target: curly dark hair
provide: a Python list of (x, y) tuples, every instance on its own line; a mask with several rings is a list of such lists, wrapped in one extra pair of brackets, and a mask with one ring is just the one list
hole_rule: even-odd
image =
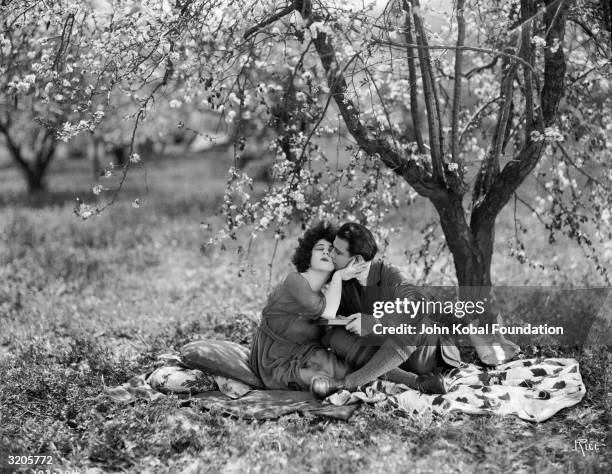
[(371, 232), (364, 226), (358, 223), (344, 223), (337, 231), (337, 237), (347, 241), (348, 243), (348, 250), (352, 256), (357, 255), (361, 255), (365, 261), (371, 261), (375, 256), (378, 250), (376, 242)]
[(312, 255), (312, 251), (315, 245), (319, 240), (323, 239), (333, 243), (336, 233), (334, 226), (327, 222), (323, 221), (306, 231), (302, 237), (298, 239), (298, 244), (291, 261), (295, 265), (298, 272), (302, 273), (309, 269)]

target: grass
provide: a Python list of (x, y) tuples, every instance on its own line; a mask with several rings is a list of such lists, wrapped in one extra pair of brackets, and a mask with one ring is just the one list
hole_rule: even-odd
[[(268, 290), (269, 263), (273, 253), (273, 239), (263, 236), (256, 240), (248, 271), (240, 274), (237, 254), (215, 250), (202, 254), (200, 244), (210, 235), (199, 224), (204, 221), (219, 222), (212, 214), (224, 182), (216, 164), (192, 158), (172, 164), (167, 160), (149, 168), (150, 191), (141, 210), (131, 209), (129, 201), (143, 193), (142, 174), (128, 181), (124, 200), (100, 217), (82, 223), (72, 215), (75, 194), (84, 196), (91, 179), (86, 164), (58, 163), (49, 181), (56, 193), (35, 199), (23, 196), (19, 182), (9, 176), (3, 181), (0, 202), (0, 407), (0, 466), (7, 471), (6, 455), (53, 455), (55, 469), (144, 472), (390, 472), (611, 472), (611, 354), (605, 347), (561, 351), (550, 348), (527, 348), (547, 355), (577, 357), (588, 390), (584, 402), (539, 425), (512, 418), (457, 415), (416, 417), (364, 405), (348, 423), (311, 416), (290, 415), (275, 421), (250, 421), (184, 406), (174, 397), (122, 406), (97, 397), (105, 386), (117, 385), (153, 366), (156, 356), (200, 337), (217, 337), (247, 344)], [(542, 260), (557, 258), (564, 264), (560, 272), (528, 270), (506, 255), (504, 241), (514, 232), (505, 215), (500, 218), (493, 276), (498, 284), (598, 284), (594, 271), (567, 242), (548, 246), (543, 235), (532, 232), (529, 251)], [(406, 262), (403, 251), (419, 244), (419, 225), (431, 211), (424, 202), (391, 219), (408, 222), (407, 230), (386, 252), (416, 278), (421, 269)], [(286, 273), (293, 238), (280, 244), (272, 267), (273, 282)], [(581, 438), (606, 443), (602, 452), (583, 455), (574, 449), (574, 440)], [(446, 282), (448, 272), (439, 271), (431, 280)]]

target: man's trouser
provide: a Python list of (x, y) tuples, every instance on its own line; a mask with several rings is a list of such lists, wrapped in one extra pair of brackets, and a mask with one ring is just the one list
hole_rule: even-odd
[[(457, 347), (447, 335), (425, 334), (403, 338), (399, 337), (388, 337), (378, 341), (378, 345), (373, 345), (372, 339), (358, 336), (347, 331), (342, 327), (333, 327), (328, 329), (322, 340), (322, 344), (330, 348), (341, 357), (354, 369), (360, 368), (379, 350), (380, 346), (392, 347), (400, 353), (404, 361), (398, 368), (420, 375), (431, 373), (436, 367), (447, 368), (460, 366), (460, 355)], [(434, 325), (427, 317), (421, 317), (418, 325)]]

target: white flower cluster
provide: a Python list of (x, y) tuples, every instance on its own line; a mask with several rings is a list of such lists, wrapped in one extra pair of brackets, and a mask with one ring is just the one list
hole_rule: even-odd
[(77, 205), (74, 210), (74, 214), (80, 217), (84, 220), (86, 220), (91, 217), (98, 214), (98, 209), (86, 204), (79, 201)]
[(21, 78), (15, 78), (7, 84), (8, 88), (18, 93), (27, 93), (34, 84), (36, 80), (36, 74), (28, 74)]
[(560, 131), (557, 126), (546, 127), (543, 134), (539, 131), (535, 130), (531, 132), (530, 137), (532, 141), (537, 142), (541, 141), (552, 142), (560, 142), (564, 141), (564, 137)]

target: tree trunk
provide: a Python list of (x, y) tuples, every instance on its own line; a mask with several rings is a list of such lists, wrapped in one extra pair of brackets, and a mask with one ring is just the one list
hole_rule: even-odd
[(112, 150), (112, 154), (114, 158), (115, 165), (120, 168), (124, 166), (127, 161), (128, 157), (127, 158), (128, 151), (125, 146), (113, 146)]
[[(473, 229), (468, 225), (462, 204), (461, 196), (457, 194), (451, 194), (443, 201), (435, 201), (434, 205), (439, 215), (445, 239), (453, 258), (459, 289), (459, 298), (464, 301), (489, 301), (491, 289), (491, 266), (494, 242), (494, 221), (481, 223), (478, 228)], [(490, 311), (487, 303), (487, 313), (482, 317), (489, 320), (495, 311)]]
[(44, 178), (44, 174), (36, 171), (30, 171), (26, 173), (27, 184), (28, 186), (28, 194), (35, 194), (45, 192), (47, 189), (46, 183)]
[(101, 141), (96, 138), (93, 138), (91, 143), (92, 159), (92, 167), (94, 180), (98, 181), (102, 172), (102, 169), (100, 157), (100, 149), (103, 145)]
[(28, 188), (28, 192), (32, 194), (46, 191), (45, 175), (49, 165), (55, 154), (57, 142), (52, 132), (48, 131), (39, 136), (42, 138), (33, 140), (34, 155), (34, 159), (30, 161), (25, 158), (21, 146), (15, 141), (10, 133), (8, 124), (0, 123), (0, 131), (4, 136), (7, 147), (13, 159), (21, 170), (26, 180)]
[(39, 150), (34, 161), (27, 166), (26, 176), (28, 185), (28, 192), (31, 194), (47, 191), (46, 181), (45, 179), (48, 166), (55, 155), (56, 143), (53, 141), (48, 143), (48, 145)]

